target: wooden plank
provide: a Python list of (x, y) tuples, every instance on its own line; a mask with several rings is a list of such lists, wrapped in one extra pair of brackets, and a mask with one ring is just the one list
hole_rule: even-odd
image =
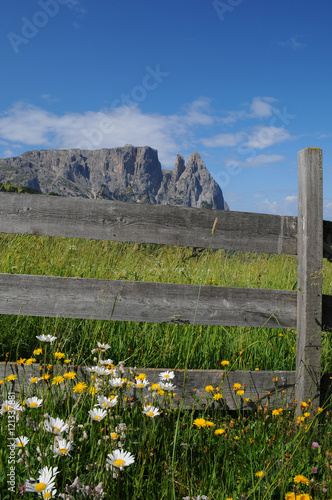
[(322, 277), (323, 249), (322, 245), (323, 235), (323, 199), (322, 176), (322, 150), (318, 148), (307, 148), (300, 151), (298, 155), (298, 284), (297, 317), (297, 354), (296, 377), (296, 392), (295, 396), (298, 402), (307, 401), (309, 397), (316, 407), (319, 406), (320, 392), (320, 368), (322, 313)]
[[(95, 200), (10, 193), (0, 193), (0, 232), (68, 237), (88, 239), (166, 244), (173, 245), (218, 248), (273, 253), (297, 254), (297, 218), (293, 217), (265, 214), (243, 213), (215, 210), (101, 200)], [(210, 234), (216, 217), (218, 222), (213, 238)]]
[[(223, 397), (221, 407), (228, 410), (242, 409), (247, 410), (255, 410), (259, 406), (264, 406), (268, 404), (271, 409), (281, 407), (285, 409), (286, 404), (294, 404), (295, 371), (233, 371), (209, 370), (174, 370), (174, 377), (171, 381), (175, 386), (174, 406), (180, 406), (184, 409), (202, 409), (208, 405), (213, 404), (212, 394), (205, 391), (206, 387), (211, 385), (214, 389), (218, 388)], [(31, 377), (40, 375), (38, 364), (23, 367), (19, 364), (15, 367), (13, 363), (0, 363), (0, 379), (4, 380), (5, 376), (15, 373), (18, 377), (13, 389), (18, 392), (23, 383), (27, 384)], [(145, 373), (150, 384), (159, 382), (159, 373), (171, 369), (136, 368), (136, 374)], [(90, 382), (90, 374), (80, 366), (77, 373), (77, 380), (85, 381), (88, 385)], [(239, 397), (234, 390), (234, 383), (240, 383), (245, 393)], [(133, 377), (131, 368), (125, 368), (124, 376), (130, 381)], [(54, 375), (59, 374), (59, 368), (54, 366)], [(145, 390), (143, 395), (152, 395), (149, 391)], [(138, 396), (131, 389), (130, 394)], [(69, 371), (74, 367), (68, 367)]]
[(0, 314), (77, 318), (122, 320), (140, 322), (173, 322), (177, 323), (266, 327), (272, 328), (285, 327), (294, 328), (296, 324), (296, 291), (271, 290), (191, 285), (123, 281), (9, 274), (0, 274)]

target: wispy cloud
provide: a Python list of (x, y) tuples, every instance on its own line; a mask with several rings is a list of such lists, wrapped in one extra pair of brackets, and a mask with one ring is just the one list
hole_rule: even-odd
[(301, 42), (297, 39), (305, 37), (303, 36), (305, 35), (292, 35), (288, 40), (284, 41), (275, 42), (278, 46), (291, 49), (294, 50), (298, 50), (303, 49), (307, 46), (306, 43)]
[(257, 167), (266, 166), (272, 163), (283, 161), (285, 157), (281, 155), (273, 154), (269, 155), (265, 154), (256, 155), (251, 157), (246, 158), (245, 160), (241, 161), (237, 159), (232, 159), (226, 160), (225, 164), (226, 168), (229, 167), (239, 167), (243, 168), (250, 167)]
[(216, 135), (210, 138), (203, 138), (200, 140), (203, 145), (207, 147), (232, 147), (236, 146), (242, 142), (246, 138), (246, 134), (243, 132), (232, 133), (224, 133)]
[(249, 148), (259, 149), (263, 149), (284, 141), (290, 138), (289, 132), (285, 129), (281, 127), (269, 126), (258, 126), (254, 131), (249, 137), (248, 141), (245, 145)]

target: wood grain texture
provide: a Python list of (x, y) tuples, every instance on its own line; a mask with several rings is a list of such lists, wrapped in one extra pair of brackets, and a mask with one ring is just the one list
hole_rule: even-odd
[(322, 279), (323, 249), (322, 245), (323, 233), (323, 197), (322, 174), (322, 150), (318, 148), (307, 148), (300, 151), (298, 155), (298, 270), (297, 331), (296, 398), (298, 402), (307, 401), (309, 397), (316, 406), (319, 406), (320, 392), (321, 336), (322, 322)]
[[(297, 254), (297, 218), (293, 217), (264, 214), (245, 213), (172, 206), (132, 203), (126, 202), (45, 196), (9, 193), (0, 193), (0, 232), (39, 235), (70, 237), (88, 239), (164, 244), (182, 246), (191, 246), (207, 248), (251, 251), (272, 253)], [(213, 238), (211, 233), (216, 217), (218, 221)]]
[(274, 328), (285, 327), (296, 328), (296, 291), (254, 289), (207, 286), (122, 281), (10, 274), (0, 274), (0, 314), (6, 314), (34, 316), (97, 319), (145, 322), (169, 322), (194, 324), (269, 327)]

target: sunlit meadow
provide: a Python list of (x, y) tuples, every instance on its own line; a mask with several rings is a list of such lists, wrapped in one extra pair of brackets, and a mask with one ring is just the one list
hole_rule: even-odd
[[(206, 386), (206, 395), (211, 404), (200, 410), (188, 410), (178, 406), (172, 370), (176, 368), (210, 369), (295, 370), (295, 330), (135, 323), (4, 316), (0, 317), (0, 357), (7, 367), (1, 381), (0, 485), (1, 499), (33, 498), (96, 499), (102, 498), (131, 499), (272, 499), (332, 499), (332, 417), (328, 400), (319, 410), (312, 408), (311, 401), (301, 402), (301, 417), (295, 418), (295, 405), (280, 404), (279, 408), (257, 405), (253, 412), (225, 411), (223, 401), (223, 387)], [(1, 235), (0, 272), (131, 280), (285, 289), (296, 289), (296, 258), (292, 257), (131, 244), (57, 238)], [(323, 332), (322, 357), (322, 373), (332, 373), (331, 333)], [(165, 368), (157, 382), (148, 380), (138, 368), (127, 371), (129, 366)], [(331, 264), (324, 261), (324, 293), (332, 294)], [(12, 457), (15, 465), (15, 494), (10, 489), (10, 463)], [(83, 367), (84, 378), (79, 376), (77, 366)], [(18, 376), (23, 374), (25, 384), (19, 384)], [(11, 369), (9, 362), (16, 362), (17, 371)], [(242, 398), (241, 387), (233, 387)]]

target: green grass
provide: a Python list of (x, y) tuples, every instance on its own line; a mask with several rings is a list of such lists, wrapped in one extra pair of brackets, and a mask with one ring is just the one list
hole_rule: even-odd
[[(205, 495), (209, 500), (244, 499), (265, 500), (301, 499), (332, 499), (331, 406), (329, 400), (321, 412), (309, 406), (302, 409), (302, 419), (297, 420), (294, 415), (295, 405), (281, 404), (282, 409), (276, 415), (268, 405), (251, 412), (226, 412), (222, 405), (200, 411), (178, 409), (171, 404), (173, 397), (153, 391), (145, 397), (137, 390), (133, 398), (129, 391), (130, 380), (120, 389), (113, 389), (107, 380), (113, 376), (87, 378), (87, 386), (79, 396), (72, 390), (77, 381), (63, 380), (57, 386), (51, 372), (49, 382), (40, 381), (20, 390), (15, 399), (21, 405), (30, 396), (36, 396), (42, 400), (41, 408), (26, 408), (15, 422), (15, 437), (25, 436), (30, 439), (25, 449), (15, 449), (15, 468), (16, 494), (8, 490), (7, 476), (9, 469), (11, 428), (7, 411), (0, 416), (0, 491), (2, 500), (21, 498), (16, 489), (31, 477), (38, 479), (38, 470), (45, 466), (58, 468), (56, 487), (61, 494), (79, 477), (82, 490), (72, 489), (72, 499), (98, 498), (97, 494), (87, 496), (87, 486), (92, 490), (101, 482), (106, 498), (145, 500), (177, 500)], [(221, 360), (229, 360), (233, 369), (288, 370), (295, 369), (296, 331), (289, 329), (243, 328), (190, 325), (133, 323), (110, 321), (23, 317), (1, 315), (0, 320), (0, 359), (10, 361), (34, 357), (44, 365), (41, 372), (36, 367), (36, 375), (47, 374), (47, 363), (54, 363), (54, 352), (59, 350), (74, 364), (96, 365), (100, 358), (111, 357), (116, 365), (125, 359), (125, 366), (176, 368), (219, 369)], [(219, 251), (194, 252), (192, 248), (178, 248), (42, 237), (1, 235), (0, 272), (131, 280), (284, 289), (296, 289), (296, 261), (294, 257)], [(71, 440), (74, 446), (71, 456), (54, 457), (50, 447), (55, 445), (55, 436), (45, 430), (43, 423), (47, 414), (67, 421), (74, 416), (71, 432), (65, 432), (63, 437)], [(115, 477), (106, 467), (106, 456), (120, 446), (133, 455), (135, 462)], [(93, 408), (99, 395), (118, 395), (118, 402), (100, 422), (92, 421), (88, 411)], [(322, 354), (322, 372), (332, 372), (331, 334), (323, 331)], [(325, 294), (332, 294), (332, 265), (324, 261), (323, 289)], [(161, 412), (153, 419), (142, 414), (146, 403), (153, 403)], [(13, 382), (5, 379), (0, 383), (1, 401), (8, 398)], [(36, 335), (55, 334), (58, 340), (51, 346), (37, 341)], [(108, 352), (94, 351), (97, 341), (111, 344)], [(58, 363), (61, 375), (67, 371), (67, 367), (61, 359)], [(293, 479), (302, 474), (309, 484), (298, 483)], [(223, 392), (223, 386), (214, 389), (210, 397)], [(40, 346), (44, 353), (40, 357), (32, 351)], [(198, 418), (203, 418), (205, 422), (200, 428)], [(89, 391), (94, 387), (99, 390), (95, 395)], [(125, 424), (125, 430), (121, 432), (119, 424)], [(316, 441), (320, 448), (311, 446)]]

